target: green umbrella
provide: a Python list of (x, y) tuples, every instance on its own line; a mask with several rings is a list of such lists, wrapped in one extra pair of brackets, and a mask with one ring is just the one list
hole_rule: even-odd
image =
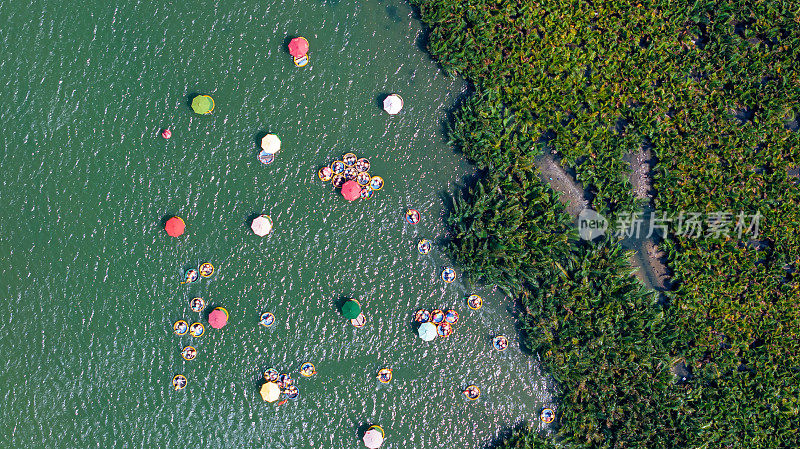
[(206, 95), (197, 95), (192, 101), (192, 109), (198, 114), (208, 114), (212, 112), (214, 108), (214, 101), (210, 96)]
[(351, 320), (357, 318), (361, 312), (361, 308), (359, 303), (355, 300), (349, 300), (342, 306), (341, 311), (344, 317)]

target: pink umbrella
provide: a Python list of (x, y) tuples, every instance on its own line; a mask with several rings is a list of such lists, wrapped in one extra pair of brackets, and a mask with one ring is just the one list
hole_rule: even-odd
[(298, 37), (291, 40), (288, 46), (289, 51), (292, 56), (296, 58), (300, 58), (304, 56), (308, 53), (309, 47), (309, 43), (304, 37)]
[(224, 310), (220, 308), (217, 308), (212, 311), (209, 316), (209, 322), (211, 326), (215, 329), (220, 329), (226, 325), (228, 317)]
[(353, 180), (348, 180), (342, 187), (342, 195), (349, 201), (353, 201), (360, 198), (361, 186), (357, 182)]

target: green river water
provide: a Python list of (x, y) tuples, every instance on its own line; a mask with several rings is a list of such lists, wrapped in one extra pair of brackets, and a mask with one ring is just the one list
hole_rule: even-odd
[[(0, 257), (3, 266), (0, 332), (0, 444), (15, 448), (174, 448), (183, 447), (356, 448), (369, 424), (381, 424), (388, 436), (383, 448), (480, 448), (497, 435), (498, 429), (536, 418), (542, 406), (550, 405), (550, 383), (534, 358), (521, 352), (510, 300), (499, 293), (458, 280), (449, 286), (437, 277), (449, 260), (442, 250), (448, 195), (474, 175), (476, 170), (448, 146), (443, 132), (448, 113), (465, 91), (464, 81), (446, 77), (424, 51), (423, 27), (408, 4), (398, 1), (135, 2), (15, 1), (0, 2), (0, 75), (2, 166)], [(387, 185), (372, 200), (349, 203), (316, 175), (317, 169), (351, 150), (368, 159)], [(199, 320), (187, 305), (194, 295), (230, 310), (230, 323), (199, 338), (174, 336), (171, 325), (177, 319)], [(425, 344), (412, 332), (411, 315), (418, 308), (454, 308), (462, 314), (453, 336)], [(280, 406), (262, 402), (256, 386), (268, 366), (295, 375), (300, 399)], [(366, 327), (356, 330), (334, 307), (344, 296), (359, 298), (369, 319)], [(278, 133), (284, 144), (274, 163), (265, 167), (256, 160), (257, 140), (266, 132)], [(303, 35), (311, 42), (310, 66), (296, 69), (286, 49), (287, 37)], [(181, 271), (206, 260), (218, 267), (213, 278), (190, 285), (180, 285)], [(264, 239), (251, 234), (248, 219), (258, 212), (272, 215), (275, 231)], [(193, 114), (187, 102), (196, 93), (212, 94), (217, 108), (209, 117)], [(399, 115), (389, 117), (378, 103), (390, 91), (402, 95), (407, 105)], [(176, 240), (163, 231), (163, 219), (174, 214), (185, 218), (188, 232)], [(479, 311), (468, 310), (463, 299), (472, 292), (483, 295), (486, 305)], [(503, 353), (491, 349), (491, 337), (505, 333), (512, 346)], [(377, 368), (393, 367), (395, 379), (386, 386), (374, 380)], [(483, 390), (480, 400), (467, 402), (460, 391), (473, 382)], [(405, 224), (402, 213), (410, 206), (423, 212), (421, 224)], [(415, 244), (424, 237), (437, 243), (430, 255), (418, 255)], [(314, 362), (318, 375), (301, 379), (297, 371), (303, 361)], [(274, 312), (278, 321), (269, 329), (257, 325), (261, 311)], [(185, 391), (173, 391), (170, 379), (180, 372), (190, 380)], [(179, 350), (189, 343), (198, 349), (198, 358), (186, 363)], [(158, 135), (164, 126), (174, 131), (169, 141)]]

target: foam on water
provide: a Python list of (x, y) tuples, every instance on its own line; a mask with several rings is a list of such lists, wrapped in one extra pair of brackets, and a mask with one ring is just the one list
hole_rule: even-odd
[[(370, 423), (382, 424), (389, 437), (384, 447), (479, 447), (501, 427), (536, 418), (541, 407), (549, 402), (548, 383), (533, 357), (521, 353), (510, 301), (498, 293), (469, 286), (462, 277), (448, 286), (438, 278), (442, 267), (451, 263), (443, 252), (447, 197), (476, 171), (448, 146), (442, 132), (447, 114), (466, 87), (462, 81), (446, 77), (420, 48), (422, 29), (408, 5), (398, 1), (325, 1), (211, 2), (154, 5), (148, 2), (32, 1), (28, 5), (0, 2), (1, 94), (3, 133), (0, 251), (4, 268), (0, 329), (4, 356), (0, 370), (0, 435), (13, 447), (176, 447), (196, 444), (205, 447), (359, 447), (359, 437)], [(383, 177), (387, 185), (372, 200), (349, 203), (315, 176), (318, 168), (351, 150), (370, 159), (372, 173)], [(256, 383), (268, 366), (296, 374), (303, 361), (313, 361), (319, 374), (298, 380), (301, 399), (279, 407), (261, 402)], [(197, 338), (173, 336), (171, 326), (176, 319), (198, 320), (187, 304), (194, 295), (230, 310), (230, 325)], [(456, 308), (462, 316), (452, 337), (423, 344), (412, 331), (411, 315), (418, 308)], [(335, 305), (342, 297), (358, 297), (368, 316), (367, 327), (356, 330), (341, 317)], [(255, 158), (258, 140), (265, 132), (279, 133), (284, 145), (273, 164), (263, 167)], [(288, 36), (305, 35), (311, 43), (311, 64), (305, 69), (294, 68), (285, 46)], [(179, 285), (181, 270), (206, 261), (218, 267), (214, 277), (188, 286)], [(275, 221), (274, 234), (261, 240), (249, 231), (248, 216), (268, 212)], [(193, 115), (187, 103), (196, 93), (212, 94), (217, 107), (211, 116)], [(175, 213), (186, 219), (188, 233), (176, 240), (162, 230), (162, 220)], [(380, 108), (380, 99), (392, 91), (406, 99), (403, 113), (389, 118)], [(473, 291), (485, 296), (485, 308), (470, 312), (463, 299)], [(482, 398), (468, 404), (459, 391), (473, 382), (482, 388)], [(490, 337), (502, 333), (512, 339), (509, 351), (492, 351)], [(386, 386), (374, 380), (377, 369), (394, 367), (394, 381)], [(415, 244), (423, 237), (438, 243), (429, 256), (418, 255)], [(278, 321), (269, 329), (256, 325), (261, 311), (273, 311)], [(420, 225), (408, 225), (403, 211), (412, 206), (424, 214)], [(179, 349), (190, 342), (199, 350), (197, 360), (183, 362)], [(171, 391), (170, 379), (179, 372), (190, 380), (185, 391)], [(172, 139), (161, 139), (159, 129), (171, 128)]]

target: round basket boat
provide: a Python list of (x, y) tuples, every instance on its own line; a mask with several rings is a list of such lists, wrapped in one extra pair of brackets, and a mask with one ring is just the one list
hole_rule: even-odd
[(437, 334), (441, 337), (448, 337), (452, 334), (453, 330), (452, 325), (449, 323), (445, 322), (440, 324), (437, 327)]
[(357, 156), (353, 153), (347, 153), (342, 156), (342, 160), (347, 167), (350, 167), (355, 165), (357, 161)]
[(182, 374), (178, 374), (173, 377), (172, 382), (173, 388), (176, 390), (181, 390), (185, 388), (187, 386), (188, 382), (187, 378), (183, 375)]
[(297, 58), (299, 57), (293, 57), (293, 61), (295, 66), (299, 68), (302, 68), (308, 65), (309, 61), (309, 57), (307, 54)]
[(374, 195), (374, 190), (372, 190), (370, 186), (365, 186), (365, 187), (361, 189), (360, 196), (363, 199), (371, 199)]
[(434, 323), (435, 324), (439, 324), (443, 322), (444, 322), (444, 313), (442, 310), (436, 309), (430, 312), (430, 321)]
[(292, 385), (291, 385), (287, 387), (281, 392), (286, 396), (287, 399), (296, 400), (299, 396), (299, 390), (296, 386)]
[(417, 247), (419, 254), (426, 255), (430, 252), (432, 245), (431, 241), (427, 240), (428, 239), (424, 239), (419, 242)]
[(196, 297), (189, 301), (189, 303), (191, 311), (196, 312), (202, 312), (206, 305), (205, 301), (201, 298), (200, 297)]
[(552, 409), (548, 408), (544, 408), (541, 413), (540, 416), (541, 421), (545, 423), (550, 423), (554, 421), (555, 417), (555, 413)]
[(318, 176), (323, 182), (327, 182), (331, 180), (334, 174), (333, 170), (330, 167), (326, 166), (321, 168), (318, 172)]
[(257, 158), (260, 163), (264, 165), (268, 165), (275, 161), (275, 154), (273, 153), (269, 153), (265, 150), (262, 149), (259, 153), (258, 152)]
[(192, 346), (187, 346), (182, 349), (181, 354), (184, 359), (188, 361), (190, 361), (196, 358), (197, 354), (197, 350)]
[(279, 376), (279, 372), (273, 368), (270, 368), (265, 371), (264, 376), (265, 380), (269, 382), (277, 382)]
[(356, 169), (360, 172), (368, 172), (370, 168), (370, 163), (368, 159), (364, 158), (359, 158), (361, 159), (358, 159), (355, 165)]
[(339, 174), (343, 173), (346, 167), (343, 161), (335, 161), (331, 163), (330, 167), (334, 174)]
[(389, 383), (392, 379), (392, 369), (387, 368), (383, 368), (378, 371), (378, 373), (377, 377), (380, 382), (385, 384)]
[(355, 179), (357, 183), (363, 187), (367, 186), (370, 182), (371, 178), (369, 173), (367, 172), (359, 172), (356, 177)]
[(449, 323), (450, 324), (456, 324), (459, 318), (459, 315), (457, 311), (451, 309), (446, 312), (445, 313), (445, 322)]
[(290, 374), (285, 373), (278, 375), (278, 379), (277, 381), (278, 385), (284, 388), (288, 388), (290, 386), (294, 384), (294, 380), (292, 379)]
[(366, 318), (364, 314), (362, 312), (357, 318), (350, 320), (351, 324), (357, 328), (361, 328), (365, 326), (366, 322)]
[(315, 366), (311, 363), (310, 362), (306, 362), (301, 365), (300, 372), (302, 376), (307, 377), (312, 377), (316, 372)]
[(370, 187), (374, 190), (378, 191), (382, 189), (384, 185), (384, 180), (379, 176), (373, 176), (370, 181)]
[(344, 170), (343, 174), (346, 180), (355, 180), (358, 174), (358, 171), (354, 168), (356, 167), (348, 167)]
[(429, 321), (430, 321), (431, 315), (431, 314), (428, 310), (424, 309), (419, 309), (421, 310), (416, 311), (414, 316), (414, 320), (419, 323), (425, 323)]
[(507, 349), (509, 343), (508, 338), (502, 335), (498, 336), (494, 337), (492, 341), (492, 344), (495, 349), (499, 351), (503, 351)]
[(331, 180), (332, 184), (335, 188), (341, 188), (347, 180), (346, 179), (343, 174), (339, 173), (333, 176)]
[(183, 282), (180, 283), (185, 284), (189, 284), (196, 281), (199, 277), (199, 272), (195, 269), (191, 269), (186, 272)]
[(265, 327), (269, 327), (274, 324), (275, 320), (275, 316), (271, 313), (267, 312), (261, 314), (259, 323), (260, 325)]
[(468, 400), (477, 400), (480, 396), (481, 393), (479, 388), (475, 385), (469, 385), (463, 392), (463, 393)]
[(205, 330), (204, 326), (200, 323), (198, 322), (194, 322), (189, 328), (190, 335), (193, 337), (200, 337), (204, 334)]
[(206, 262), (206, 263), (201, 264), (199, 268), (199, 272), (202, 277), (207, 278), (211, 277), (214, 273), (215, 269), (213, 265), (210, 263)]
[(178, 320), (180, 321), (177, 321), (173, 324), (173, 328), (175, 335), (185, 335), (188, 331), (188, 323), (184, 320)]
[(421, 217), (421, 215), (418, 210), (412, 209), (408, 209), (405, 214), (405, 220), (410, 224), (416, 224), (420, 221)]
[(441, 275), (442, 280), (443, 280), (447, 283), (451, 283), (456, 279), (456, 275), (455, 271), (451, 268), (449, 267), (445, 267), (442, 272)]
[(478, 310), (482, 307), (483, 303), (482, 297), (478, 295), (475, 294), (471, 295), (467, 298), (467, 303), (468, 307), (472, 310)]

